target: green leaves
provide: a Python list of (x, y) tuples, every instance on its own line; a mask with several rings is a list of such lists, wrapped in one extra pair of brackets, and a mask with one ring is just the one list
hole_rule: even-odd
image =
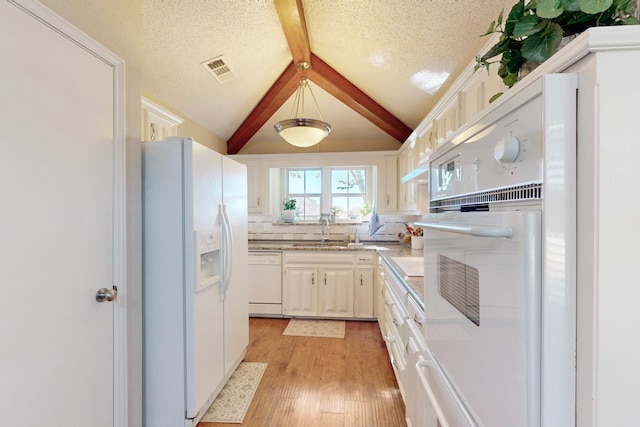
[(595, 14), (603, 12), (609, 8), (613, 4), (613, 0), (580, 0), (579, 2), (580, 6), (580, 10), (586, 13), (591, 14)]
[(537, 6), (536, 13), (539, 17), (549, 19), (555, 18), (559, 16), (563, 13), (563, 9), (561, 5), (561, 0), (539, 0)]
[(476, 69), (485, 68), (489, 71), (490, 64), (499, 63), (497, 73), (507, 87), (512, 87), (517, 81), (519, 71), (525, 61), (543, 62), (553, 55), (559, 47), (563, 37), (581, 33), (590, 27), (640, 23), (634, 16), (636, 4), (636, 0), (527, 0), (519, 0), (512, 7), (502, 27), (504, 16), (502, 11), (497, 20), (492, 22), (486, 34), (501, 33), (500, 40), (484, 54), (476, 56)]
[(563, 34), (563, 31), (559, 24), (550, 22), (545, 25), (543, 30), (525, 39), (522, 46), (522, 56), (530, 61), (543, 62), (551, 56), (558, 48), (561, 42)]

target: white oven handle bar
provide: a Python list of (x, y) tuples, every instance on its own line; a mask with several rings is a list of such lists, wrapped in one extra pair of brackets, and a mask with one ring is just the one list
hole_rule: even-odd
[(455, 233), (480, 237), (509, 238), (513, 236), (513, 231), (511, 227), (507, 226), (497, 226), (471, 225), (450, 223), (436, 222), (416, 222), (414, 225), (435, 230)]
[(422, 368), (424, 367), (429, 368), (430, 362), (422, 358), (422, 356), (419, 356), (419, 360), (416, 364), (417, 372), (421, 382), (436, 413), (436, 415), (442, 427), (450, 427), (436, 397), (426, 377)]
[(451, 395), (469, 427), (477, 427), (477, 424), (464, 406), (457, 394), (445, 378), (438, 365), (430, 360), (426, 360), (419, 354), (419, 360), (415, 365), (421, 382), (430, 400), (438, 418), (441, 423), (442, 427), (448, 427), (449, 425), (446, 417), (443, 412), (441, 407), (426, 377), (422, 368), (433, 369), (437, 370), (436, 375), (439, 375)]

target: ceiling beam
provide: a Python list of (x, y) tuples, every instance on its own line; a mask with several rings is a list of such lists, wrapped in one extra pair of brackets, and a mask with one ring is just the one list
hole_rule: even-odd
[(322, 60), (312, 53), (311, 58), (312, 67), (308, 72), (307, 77), (323, 89), (338, 99), (388, 134), (401, 143), (404, 143), (412, 132), (412, 130), (388, 111), (345, 78)]
[(237, 154), (240, 150), (276, 112), (296, 90), (299, 84), (299, 80), (298, 71), (293, 61), (284, 71), (259, 102), (244, 121), (227, 142), (227, 154)]
[(296, 63), (303, 61), (310, 62), (311, 56), (311, 51), (308, 36), (307, 28), (302, 6), (301, 0), (273, 0), (290, 50), (293, 57), (293, 62)]

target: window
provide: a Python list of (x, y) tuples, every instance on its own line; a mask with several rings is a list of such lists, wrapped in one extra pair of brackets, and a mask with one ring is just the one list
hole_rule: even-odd
[(338, 211), (337, 217), (342, 220), (355, 219), (372, 204), (373, 192), (371, 178), (374, 175), (370, 166), (344, 167), (303, 167), (282, 169), (284, 181), (284, 191), (283, 198), (295, 198), (297, 207), (299, 221), (317, 221), (321, 214), (331, 214), (334, 209)]
[(337, 210), (339, 218), (355, 218), (360, 215), (360, 212), (367, 202), (367, 191), (366, 168), (335, 168), (331, 170), (331, 205), (332, 211)]
[(295, 198), (297, 202), (297, 209), (300, 220), (316, 220), (320, 217), (321, 207), (322, 185), (322, 170), (318, 168), (314, 169), (291, 169), (287, 169), (286, 184), (286, 188), (287, 198)]

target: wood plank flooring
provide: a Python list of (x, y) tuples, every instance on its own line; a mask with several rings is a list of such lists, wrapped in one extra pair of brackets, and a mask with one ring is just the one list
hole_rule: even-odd
[[(245, 361), (269, 363), (242, 425), (254, 427), (402, 427), (406, 426), (404, 405), (377, 322), (346, 321), (345, 339), (310, 337), (282, 336), (289, 319), (250, 318), (250, 341)], [(235, 427), (239, 424), (200, 422), (197, 427)]]

